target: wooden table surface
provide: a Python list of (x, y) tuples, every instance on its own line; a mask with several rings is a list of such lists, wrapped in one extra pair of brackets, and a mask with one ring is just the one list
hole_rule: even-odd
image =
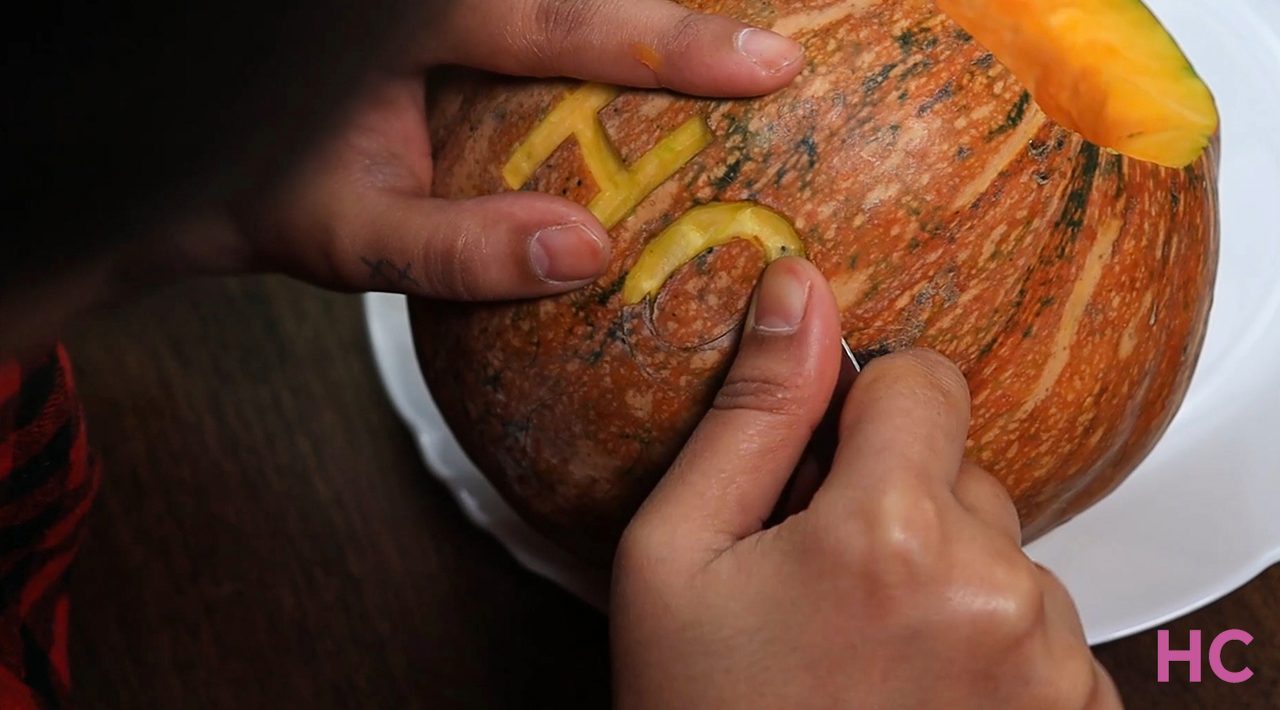
[[(72, 581), (73, 600), (71, 653), (78, 696), (84, 707), (142, 709), (599, 707), (608, 704), (609, 691), (606, 622), (601, 615), (519, 567), (491, 538), (470, 526), (444, 489), (429, 476), (380, 388), (366, 342), (358, 297), (327, 294), (273, 277), (189, 284), (85, 320), (68, 340), (88, 410), (91, 437), (105, 462), (105, 481)], [(1256, 636), (1251, 647), (1231, 646), (1227, 666), (1251, 665), (1257, 675), (1245, 684), (1228, 685), (1208, 675), (1200, 685), (1187, 683), (1185, 665), (1176, 665), (1174, 683), (1157, 685), (1154, 631), (1098, 649), (1132, 708), (1280, 707), (1280, 568), (1271, 569), (1241, 591), (1169, 627), (1184, 642), (1191, 627), (1213, 634), (1240, 627)]]

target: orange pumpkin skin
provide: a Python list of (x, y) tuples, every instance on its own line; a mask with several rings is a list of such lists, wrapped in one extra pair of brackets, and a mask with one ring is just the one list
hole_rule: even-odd
[[(630, 516), (668, 466), (711, 401), (731, 362), (753, 284), (764, 266), (758, 248), (741, 241), (715, 249), (679, 269), (653, 300), (624, 306), (618, 291), (645, 243), (692, 206), (713, 201), (755, 201), (788, 217), (837, 295), (845, 335), (856, 352), (879, 353), (913, 345), (937, 349), (959, 363), (971, 387), (974, 411), (967, 454), (1000, 478), (1017, 504), (1028, 540), (1067, 520), (1118, 485), (1155, 444), (1182, 400), (1199, 352), (1209, 311), (1217, 254), (1216, 142), (1193, 166), (1177, 171), (1107, 153), (1049, 121), (1005, 69), (927, 0), (794, 1), (729, 0), (686, 3), (782, 31), (806, 45), (808, 66), (790, 88), (758, 100), (708, 101), (644, 91), (625, 92), (599, 114), (625, 162), (633, 161), (691, 116), (705, 116), (715, 139), (614, 228), (612, 267), (595, 285), (565, 296), (521, 303), (475, 304), (413, 303), (411, 312), (420, 361), (431, 391), (466, 451), (517, 510), (543, 532), (585, 558), (605, 561)], [(513, 149), (575, 84), (460, 75), (433, 85), (432, 130), (437, 195), (458, 198), (504, 191), (502, 170)], [(573, 139), (560, 146), (525, 187), (587, 203), (597, 189)]]

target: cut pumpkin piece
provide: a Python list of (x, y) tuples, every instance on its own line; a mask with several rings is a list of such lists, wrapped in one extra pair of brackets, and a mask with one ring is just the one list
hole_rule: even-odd
[(1179, 169), (1192, 163), (1201, 155), (1218, 130), (1219, 120), (1213, 96), (1171, 36), (1140, 0), (936, 0), (938, 6), (996, 57), (1023, 83), (1048, 116), (1094, 143), (1133, 158)]
[(804, 246), (791, 224), (783, 217), (769, 208), (750, 202), (714, 203), (692, 208), (665, 229), (647, 245), (628, 274), (622, 290), (622, 301), (627, 304), (635, 304), (648, 297), (654, 296), (677, 269), (708, 249), (725, 244), (736, 239), (745, 239), (757, 245), (763, 251), (766, 263), (785, 256), (804, 256)]
[(629, 214), (640, 202), (709, 144), (712, 140), (711, 130), (703, 117), (691, 118), (662, 140), (630, 166), (626, 166), (610, 140), (598, 113), (621, 93), (620, 88), (590, 82), (567, 95), (514, 151), (502, 172), (508, 189), (520, 189), (557, 147), (571, 137), (577, 139), (590, 173), (601, 187), (588, 208), (608, 230)]

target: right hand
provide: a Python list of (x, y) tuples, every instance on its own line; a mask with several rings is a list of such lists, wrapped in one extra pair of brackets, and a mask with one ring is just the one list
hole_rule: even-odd
[(767, 529), (763, 528), (825, 409), (839, 368), (839, 331), (835, 299), (819, 272), (805, 261), (791, 257), (770, 265), (757, 292), (738, 357), (714, 407), (624, 535), (616, 561), (612, 622), (617, 701), (622, 708), (720, 707), (1019, 708), (1039, 710), (1120, 707), (1118, 691), (1087, 645), (1075, 607), (1062, 584), (1022, 553), (1018, 514), (1003, 487), (979, 467), (963, 460), (971, 404), (965, 380), (953, 363), (930, 351), (908, 351), (876, 359), (862, 372), (845, 403), (835, 464), (806, 509)]

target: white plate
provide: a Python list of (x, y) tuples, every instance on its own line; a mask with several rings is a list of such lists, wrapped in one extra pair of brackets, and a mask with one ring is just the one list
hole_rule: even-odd
[[(1091, 643), (1101, 643), (1159, 625), (1222, 597), (1280, 560), (1280, 328), (1280, 223), (1272, 215), (1280, 200), (1280, 3), (1275, 0), (1151, 0), (1150, 5), (1175, 35), (1216, 94), (1223, 114), (1222, 245), (1216, 300), (1201, 361), (1186, 402), (1159, 446), (1123, 486), (1096, 506), (1027, 548), (1030, 555), (1058, 573), (1077, 601)], [(603, 609), (608, 580), (588, 570), (523, 524), (473, 466), (447, 428), (417, 369), (403, 297), (370, 293), (365, 302), (374, 353), (386, 387), (398, 411), (414, 431), (429, 469), (448, 486), (473, 521), (496, 536), (523, 564)]]

